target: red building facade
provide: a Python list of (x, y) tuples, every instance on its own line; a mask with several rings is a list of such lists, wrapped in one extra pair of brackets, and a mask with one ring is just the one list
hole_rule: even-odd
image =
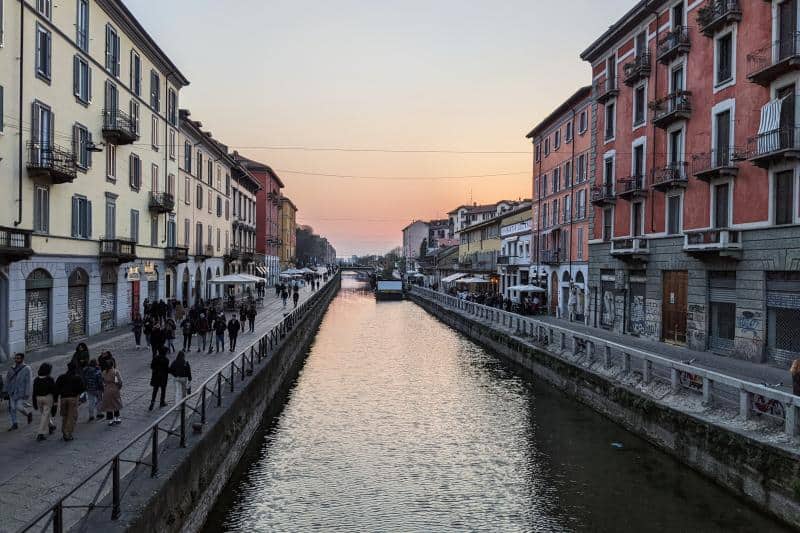
[(800, 77), (800, 39), (797, 35), (798, 0), (666, 2), (641, 1), (580, 56), (591, 64), (593, 77), (592, 238), (590, 245), (590, 323), (599, 327), (752, 360), (784, 365), (800, 354), (800, 342), (786, 332), (800, 328), (800, 242), (798, 202), (798, 161), (800, 141), (796, 125), (796, 92)]
[(283, 182), (273, 170), (267, 165), (244, 157), (234, 151), (234, 158), (243, 165), (258, 181), (261, 187), (256, 196), (256, 252), (263, 261), (263, 272), (259, 272), (266, 278), (268, 285), (274, 285), (278, 280), (280, 269), (279, 247), (281, 242), (280, 227), (280, 214), (279, 210), (281, 194), (281, 190), (284, 186)]
[(575, 291), (577, 319), (582, 319), (584, 314), (589, 261), (589, 175), (592, 135), (590, 125), (592, 96), (590, 87), (583, 87), (562, 104), (532, 130), (527, 136), (533, 143), (534, 165), (532, 217), (533, 247), (531, 278), (544, 280), (548, 290), (549, 313), (567, 317), (571, 289)]

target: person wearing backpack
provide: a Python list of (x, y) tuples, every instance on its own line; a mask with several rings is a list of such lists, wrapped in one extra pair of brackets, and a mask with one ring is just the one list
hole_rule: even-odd
[(89, 414), (88, 422), (103, 418), (103, 415), (99, 413), (98, 407), (103, 393), (103, 379), (96, 359), (91, 359), (87, 367), (83, 369), (82, 374), (86, 389)]

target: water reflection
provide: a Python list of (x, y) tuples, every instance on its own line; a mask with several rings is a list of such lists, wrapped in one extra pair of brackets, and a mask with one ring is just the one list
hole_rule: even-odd
[[(780, 527), (642, 441), (548, 387), (512, 372), (487, 352), (440, 323), (410, 302), (375, 302), (373, 295), (349, 277), (326, 317), (282, 413), (260, 433), (209, 520), (206, 531), (454, 531), (477, 530), (510, 531), (775, 531)], [(623, 450), (612, 448), (610, 442), (623, 442)]]

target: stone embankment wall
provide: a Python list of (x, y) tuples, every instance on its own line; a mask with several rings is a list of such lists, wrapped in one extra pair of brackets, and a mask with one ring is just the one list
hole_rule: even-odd
[[(722, 412), (709, 414), (696, 406), (691, 399), (669, 398), (669, 391), (649, 390), (631, 379), (572, 363), (568, 359), (533, 344), (532, 340), (518, 337), (411, 293), (410, 298), (432, 315), (535, 377), (542, 379), (669, 453), (685, 464), (720, 484), (762, 510), (795, 527), (800, 527), (800, 456), (796, 442), (781, 441), (780, 428), (772, 433), (745, 427), (740, 431), (731, 427), (729, 414)], [(753, 438), (756, 433), (764, 435), (762, 439)], [(716, 415), (720, 423), (713, 422)]]

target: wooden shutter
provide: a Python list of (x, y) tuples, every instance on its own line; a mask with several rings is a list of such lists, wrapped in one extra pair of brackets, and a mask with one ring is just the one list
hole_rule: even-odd
[(73, 57), (73, 91), (75, 96), (80, 96), (80, 62), (77, 55)]
[(71, 233), (72, 237), (78, 237), (80, 232), (79, 223), (79, 200), (77, 197), (73, 197), (72, 200)]

